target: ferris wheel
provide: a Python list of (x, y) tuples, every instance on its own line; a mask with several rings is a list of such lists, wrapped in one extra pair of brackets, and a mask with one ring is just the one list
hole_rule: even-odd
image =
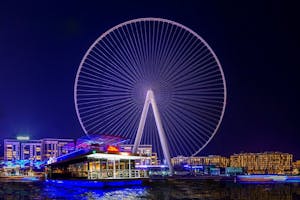
[(160, 140), (164, 139), (171, 156), (183, 155), (188, 156), (196, 155), (206, 146), (216, 133), (223, 118), (226, 102), (226, 87), (224, 74), (219, 61), (212, 49), (199, 35), (187, 27), (174, 21), (158, 18), (139, 18), (122, 23), (106, 31), (91, 45), (81, 61), (76, 77), (74, 89), (74, 97), (77, 116), (84, 131), (87, 135), (96, 133), (120, 136), (129, 139), (129, 143), (151, 144), (155, 152), (161, 157), (164, 150)]

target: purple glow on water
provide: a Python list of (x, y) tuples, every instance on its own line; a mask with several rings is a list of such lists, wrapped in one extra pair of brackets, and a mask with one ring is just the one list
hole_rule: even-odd
[(146, 186), (112, 187), (104, 188), (75, 186), (66, 184), (49, 184), (45, 182), (2, 182), (0, 179), (0, 199), (57, 199), (61, 200), (68, 199), (93, 200), (105, 199), (109, 200), (114, 199), (141, 199), (145, 200), (150, 199), (205, 199), (215, 200), (224, 199), (245, 199), (268, 200), (280, 199), (283, 200), (299, 199), (300, 187), (298, 183), (284, 183), (244, 184), (229, 182), (189, 180), (187, 181), (181, 180), (169, 182), (161, 181), (154, 182)]

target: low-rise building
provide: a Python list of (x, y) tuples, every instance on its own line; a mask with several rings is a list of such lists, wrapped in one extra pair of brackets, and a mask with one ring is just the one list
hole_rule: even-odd
[(291, 173), (292, 167), (292, 161), (293, 157), (292, 154), (277, 152), (266, 152), (262, 153), (245, 153), (235, 154), (230, 156), (230, 166), (233, 167), (242, 167), (247, 173), (252, 174), (286, 174)]
[(37, 140), (31, 140), (27, 137), (19, 137), (16, 139), (4, 139), (4, 161), (16, 161), (21, 160), (40, 161), (47, 160), (51, 157), (57, 157), (65, 154), (71, 152), (63, 147), (69, 143), (74, 143), (74, 139), (62, 139), (48, 138)]
[(186, 164), (191, 165), (213, 165), (217, 167), (221, 167), (225, 168), (225, 167), (229, 166), (229, 159), (225, 157), (218, 155), (209, 155), (209, 156), (191, 157), (187, 157), (181, 156), (173, 157), (171, 160), (173, 166), (178, 165)]
[[(136, 164), (139, 165), (157, 165), (158, 163), (157, 153), (153, 152), (152, 151), (152, 145), (139, 145), (138, 149), (137, 150), (137, 156), (142, 156), (146, 158), (141, 160), (136, 160)], [(121, 151), (128, 152), (132, 152), (133, 146), (134, 145), (128, 144), (121, 144), (120, 147)]]
[(292, 174), (295, 175), (299, 175), (300, 173), (300, 160), (296, 160), (296, 161), (292, 163), (292, 167), (293, 169)]

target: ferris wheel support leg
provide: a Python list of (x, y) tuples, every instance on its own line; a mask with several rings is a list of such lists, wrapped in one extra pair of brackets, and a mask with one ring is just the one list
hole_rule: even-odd
[(168, 165), (169, 169), (171, 175), (173, 175), (173, 167), (171, 161), (170, 155), (169, 148), (165, 132), (164, 131), (161, 120), (157, 105), (154, 96), (154, 94), (151, 89), (150, 91), (150, 95), (151, 103), (153, 110), (154, 116), (158, 131), (161, 144), (164, 156), (165, 159)]
[(149, 109), (149, 105), (151, 101), (150, 98), (149, 92), (147, 92), (147, 93), (143, 109), (137, 132), (137, 133), (134, 144), (132, 151), (132, 153), (136, 154), (138, 149), (138, 147), (140, 144), (144, 128), (147, 115)]
[(137, 153), (138, 145), (139, 147), (144, 128), (147, 115), (150, 103), (151, 103), (153, 109), (154, 115), (155, 120), (161, 144), (164, 156), (169, 168), (170, 174), (173, 175), (173, 167), (171, 161), (168, 143), (167, 140), (162, 124), (160, 116), (157, 105), (155, 99), (154, 94), (152, 90), (148, 90), (147, 93), (145, 103), (143, 109), (141, 118), (138, 129), (133, 148), (132, 153)]

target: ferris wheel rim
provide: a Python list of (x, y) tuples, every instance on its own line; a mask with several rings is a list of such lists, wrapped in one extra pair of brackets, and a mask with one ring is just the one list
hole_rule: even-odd
[(222, 78), (223, 87), (224, 93), (222, 105), (222, 110), (216, 126), (213, 132), (210, 136), (208, 140), (194, 153), (189, 156), (194, 156), (196, 155), (204, 149), (216, 134), (219, 129), (224, 116), (227, 100), (227, 92), (226, 81), (223, 69), (221, 64), (218, 58), (213, 50), (207, 42), (198, 34), (194, 31), (188, 27), (184, 25), (174, 21), (167, 19), (155, 17), (145, 17), (143, 18), (138, 18), (127, 21), (124, 22), (112, 27), (100, 35), (92, 44), (85, 53), (82, 59), (81, 60), (79, 67), (76, 74), (74, 88), (74, 101), (76, 113), (78, 119), (82, 128), (87, 136), (89, 136), (89, 134), (82, 120), (79, 110), (77, 102), (77, 92), (78, 80), (85, 61), (88, 56), (93, 49), (99, 42), (100, 41), (108, 35), (115, 30), (119, 29), (121, 27), (139, 22), (145, 22), (150, 21), (148, 22), (154, 21), (171, 24), (181, 28), (187, 31), (193, 35), (204, 44), (212, 55), (216, 62), (220, 71)]

